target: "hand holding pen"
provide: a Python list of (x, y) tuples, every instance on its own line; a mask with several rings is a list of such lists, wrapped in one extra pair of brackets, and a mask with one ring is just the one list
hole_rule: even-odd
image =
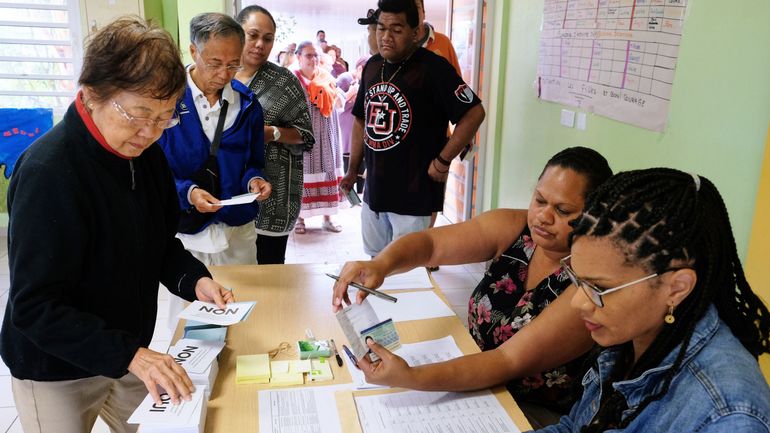
[[(375, 261), (356, 261), (346, 263), (340, 272), (339, 277), (334, 285), (333, 291), (332, 308), (334, 313), (340, 310), (345, 306), (352, 303), (348, 293), (348, 286), (353, 282), (359, 283), (364, 286), (373, 290), (382, 285), (384, 279), (387, 274), (381, 269)], [(365, 291), (359, 290), (356, 295), (355, 303), (360, 304), (369, 293)]]
[(338, 276), (326, 274), (338, 281), (334, 284), (332, 305), (334, 313), (338, 311), (343, 307), (343, 303), (350, 305), (351, 301), (348, 295), (348, 286), (352, 286), (359, 289), (356, 296), (356, 303), (360, 304), (369, 293), (392, 302), (396, 302), (396, 298), (381, 292), (374, 289), (382, 285), (386, 273), (382, 272), (374, 261), (362, 262), (347, 262)]

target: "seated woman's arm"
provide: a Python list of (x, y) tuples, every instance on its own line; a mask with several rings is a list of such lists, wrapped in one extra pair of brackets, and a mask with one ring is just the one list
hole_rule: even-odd
[[(431, 229), (406, 235), (393, 242), (371, 261), (347, 262), (341, 273), (339, 281), (334, 285), (333, 308), (336, 311), (342, 308), (342, 301), (350, 303), (347, 294), (347, 287), (350, 282), (357, 282), (369, 287), (375, 288), (380, 286), (387, 275), (404, 272), (419, 266), (448, 265), (481, 262), (497, 257), (514, 242), (526, 224), (526, 210), (501, 209), (486, 212), (466, 222)], [(361, 302), (365, 296), (365, 292), (359, 291), (357, 302)]]
[(463, 391), (486, 388), (505, 383), (512, 379), (529, 376), (561, 365), (587, 352), (594, 344), (577, 310), (570, 306), (570, 301), (576, 290), (575, 286), (571, 286), (530, 323), (496, 349), (480, 353), (468, 355), (448, 361), (409, 368), (405, 361), (375, 343), (369, 345), (382, 360), (372, 364), (364, 357), (358, 361), (358, 365), (365, 374), (367, 382), (421, 390)]

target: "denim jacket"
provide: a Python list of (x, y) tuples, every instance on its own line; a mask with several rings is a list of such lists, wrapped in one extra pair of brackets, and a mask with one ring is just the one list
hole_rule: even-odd
[[(624, 432), (710, 432), (740, 433), (759, 432), (770, 433), (770, 388), (761, 373), (757, 362), (733, 335), (727, 325), (719, 319), (716, 308), (712, 305), (696, 326), (680, 370), (674, 377), (667, 393), (660, 399), (649, 404), (626, 428)], [(618, 349), (609, 349), (602, 352), (598, 359), (598, 372), (596, 366), (587, 372), (583, 379), (584, 392), (580, 401), (573, 406), (569, 414), (561, 418), (559, 424), (539, 430), (543, 432), (578, 432), (593, 419), (599, 407), (601, 379), (609, 374), (620, 355)], [(648, 396), (659, 391), (666, 374), (672, 366), (681, 346), (677, 346), (658, 366), (647, 371), (635, 379), (616, 382), (612, 386), (622, 393), (630, 408), (622, 415), (624, 419)]]

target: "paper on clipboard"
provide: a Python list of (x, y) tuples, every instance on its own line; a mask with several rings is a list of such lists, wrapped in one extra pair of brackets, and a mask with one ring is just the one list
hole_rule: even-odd
[(222, 200), (217, 204), (221, 206), (236, 205), (245, 204), (253, 202), (261, 193), (247, 193), (245, 194), (238, 195), (226, 200)]

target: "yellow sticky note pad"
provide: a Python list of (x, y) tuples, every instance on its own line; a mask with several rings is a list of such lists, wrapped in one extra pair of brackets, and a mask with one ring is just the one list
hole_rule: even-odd
[(290, 371), (290, 366), (292, 361), (286, 360), (280, 361), (270, 361), (271, 373), (272, 375), (283, 374), (288, 374)]
[(296, 371), (295, 363), (298, 361), (285, 360), (280, 361), (271, 361), (271, 373), (270, 384), (276, 386), (295, 385), (304, 384), (304, 375), (302, 371)]
[(290, 369), (292, 373), (310, 373), (312, 366), (310, 358), (305, 360), (294, 360), (290, 361), (291, 364)]
[(258, 354), (256, 355), (243, 355), (237, 357), (236, 370), (236, 383), (241, 384), (265, 384), (270, 382), (270, 363), (268, 354)]
[(331, 368), (331, 366), (327, 359), (323, 358), (318, 359), (311, 359), (312, 363), (310, 372), (309, 377), (311, 381), (324, 381), (333, 380), (334, 378)]
[(269, 382), (271, 386), (303, 385), (304, 383), (304, 373), (287, 373), (285, 374), (275, 374), (271, 377)]

